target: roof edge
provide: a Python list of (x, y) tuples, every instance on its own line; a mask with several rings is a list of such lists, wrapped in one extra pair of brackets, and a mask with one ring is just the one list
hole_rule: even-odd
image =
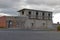
[(24, 8), (16, 12), (19, 12), (23, 10), (28, 10), (39, 11), (50, 12), (54, 13), (51, 11), (40, 10), (32, 9)]

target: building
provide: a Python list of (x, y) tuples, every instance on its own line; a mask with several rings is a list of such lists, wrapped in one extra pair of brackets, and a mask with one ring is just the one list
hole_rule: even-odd
[(30, 29), (34, 30), (47, 29), (55, 29), (56, 31), (58, 25), (59, 27), (60, 24), (59, 23), (55, 24), (53, 23), (52, 18), (52, 12), (48, 11), (37, 10), (31, 9), (23, 9), (18, 11), (20, 15), (18, 16), (4, 16), (0, 17), (0, 28), (11, 28), (24, 29)]
[(17, 21), (13, 18), (15, 17), (9, 16), (3, 16), (1, 17), (0, 18), (0, 28), (15, 28), (15, 24), (16, 26), (15, 22), (16, 23), (15, 21)]
[(31, 9), (24, 9), (17, 11), (20, 13), (20, 17), (25, 17), (27, 19), (23, 21), (25, 21), (23, 28), (24, 27), (26, 29), (45, 29), (52, 28), (53, 24), (52, 19), (52, 12), (48, 11), (37, 10)]
[(0, 19), (0, 28), (16, 28), (23, 29), (24, 27), (24, 23), (25, 21), (23, 20), (26, 20), (25, 17), (15, 16), (1, 16)]
[[(7, 21), (11, 20), (11, 21), (13, 25), (12, 27), (15, 28), (21, 29), (25, 29), (25, 25), (24, 27), (26, 18), (24, 17), (16, 16), (12, 16), (14, 17), (7, 17)], [(8, 25), (8, 27), (9, 27), (9, 26)], [(11, 27), (11, 26), (10, 25), (10, 27)]]

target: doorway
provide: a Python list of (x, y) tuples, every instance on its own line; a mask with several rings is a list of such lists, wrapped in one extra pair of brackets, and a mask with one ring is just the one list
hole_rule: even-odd
[(12, 28), (13, 26), (13, 21), (12, 20), (8, 20), (8, 28)]

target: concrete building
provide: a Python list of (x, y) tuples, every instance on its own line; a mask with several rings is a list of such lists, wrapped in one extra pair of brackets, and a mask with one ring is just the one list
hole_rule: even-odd
[(24, 26), (25, 29), (45, 29), (52, 28), (53, 24), (52, 19), (52, 12), (48, 11), (37, 10), (31, 9), (24, 9), (17, 11), (20, 13), (20, 17), (25, 17), (27, 19), (23, 21), (25, 21)]

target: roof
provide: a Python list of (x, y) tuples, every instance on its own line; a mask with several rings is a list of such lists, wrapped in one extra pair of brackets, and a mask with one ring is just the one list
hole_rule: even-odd
[(51, 12), (52, 14), (52, 11), (46, 11), (42, 10), (30, 9), (25, 8), (18, 11), (19, 12), (25, 10), (37, 11), (42, 12)]

